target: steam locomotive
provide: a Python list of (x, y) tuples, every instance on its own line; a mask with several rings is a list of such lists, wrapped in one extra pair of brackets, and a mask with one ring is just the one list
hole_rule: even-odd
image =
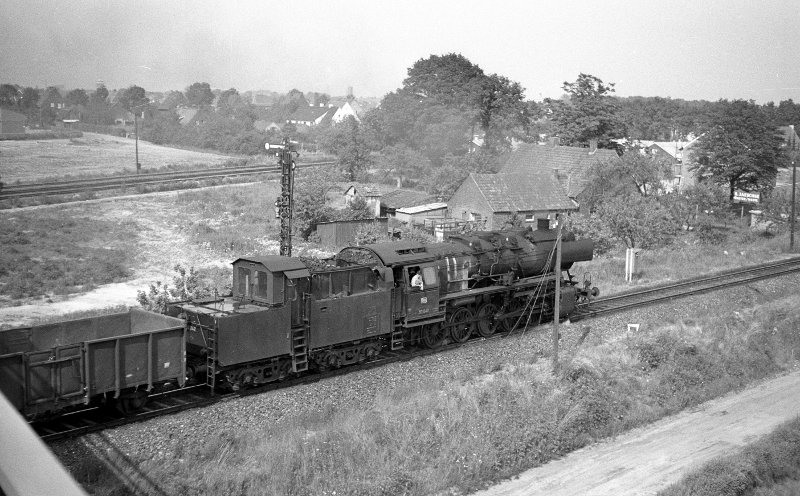
[(563, 236), (561, 267), (553, 267), (557, 232), (548, 228), (528, 230), (490, 231), (450, 237), (449, 242), (433, 244), (400, 241), (344, 248), (323, 267), (310, 266), (298, 258), (272, 256), (239, 258), (233, 262), (233, 292), (231, 296), (173, 303), (167, 314), (187, 320), (187, 365), (190, 376), (204, 377), (209, 386), (234, 389), (274, 381), (305, 370), (335, 368), (372, 359), (384, 351), (420, 346), (436, 348), (447, 342), (462, 343), (474, 335), (484, 337), (527, 325), (533, 319), (553, 319), (556, 284), (561, 283), (559, 317), (569, 316), (579, 303), (599, 294), (589, 281), (577, 282), (568, 271), (575, 262), (592, 260), (593, 241), (576, 239), (570, 234)]

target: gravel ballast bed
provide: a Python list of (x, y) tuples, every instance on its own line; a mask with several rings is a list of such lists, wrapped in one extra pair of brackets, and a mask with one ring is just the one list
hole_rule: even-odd
[[(543, 357), (539, 366), (550, 367), (551, 326), (545, 325), (499, 339), (473, 342), (457, 349), (335, 377), (307, 385), (234, 399), (200, 409), (191, 410), (78, 438), (52, 443), (51, 448), (68, 468), (91, 454), (89, 446), (98, 444), (95, 440), (100, 439), (133, 460), (155, 460), (172, 457), (174, 453), (187, 451), (193, 444), (222, 431), (239, 433), (258, 432), (261, 425), (281, 423), (290, 417), (322, 414), (327, 411), (349, 408), (370, 410), (378, 394), (400, 394), (404, 391), (430, 388), (431, 379), (456, 377), (461, 380), (486, 374), (508, 362), (530, 360), (532, 356)], [(706, 314), (711, 310), (733, 311), (765, 303), (795, 293), (800, 284), (800, 276), (793, 275), (750, 284), (742, 287), (677, 299), (649, 307), (559, 326), (562, 337), (560, 348), (564, 356), (574, 350), (582, 335), (588, 334), (581, 346), (590, 346), (615, 340), (626, 335), (629, 323), (641, 324), (640, 332), (667, 322), (693, 319)]]

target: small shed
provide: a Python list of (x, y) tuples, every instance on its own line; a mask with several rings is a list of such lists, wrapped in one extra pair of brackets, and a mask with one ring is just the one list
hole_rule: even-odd
[(27, 120), (26, 116), (7, 109), (0, 108), (0, 134), (24, 134), (25, 130), (24, 126)]
[(353, 244), (353, 239), (358, 228), (364, 226), (377, 225), (381, 231), (387, 233), (388, 238), (388, 218), (383, 218), (329, 222), (317, 224), (316, 229), (320, 239), (320, 245), (331, 247), (345, 247)]
[(413, 225), (424, 225), (425, 219), (440, 218), (446, 217), (447, 211), (447, 203), (437, 202), (410, 207), (401, 208), (396, 210), (395, 215), (398, 220)]
[(380, 216), (381, 204), (381, 193), (377, 188), (370, 186), (358, 185), (350, 185), (344, 194), (345, 200), (345, 205), (348, 206), (357, 198), (363, 198), (376, 218)]

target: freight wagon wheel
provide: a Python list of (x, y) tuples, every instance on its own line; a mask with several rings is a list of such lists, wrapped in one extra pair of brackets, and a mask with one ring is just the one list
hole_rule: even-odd
[(477, 317), (477, 329), (480, 336), (484, 337), (488, 337), (494, 334), (497, 329), (499, 322), (495, 320), (494, 315), (499, 311), (498, 306), (492, 303), (485, 303), (479, 307), (476, 317)]
[(145, 391), (138, 391), (131, 393), (123, 393), (116, 401), (116, 407), (119, 412), (126, 416), (131, 416), (143, 408), (147, 402), (148, 398), (148, 393)]
[(447, 336), (447, 329), (439, 324), (430, 324), (423, 327), (421, 331), (424, 344), (429, 348), (437, 348), (441, 346)]
[(460, 307), (448, 317), (447, 321), (451, 336), (454, 342), (462, 343), (468, 340), (475, 327), (473, 320), (474, 316), (471, 310), (465, 307)]

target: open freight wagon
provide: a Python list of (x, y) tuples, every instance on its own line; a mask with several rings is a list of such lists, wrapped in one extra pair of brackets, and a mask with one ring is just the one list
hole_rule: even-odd
[(95, 400), (114, 400), (121, 411), (129, 413), (144, 405), (149, 392), (166, 385), (184, 386), (186, 376), (185, 347), (185, 322), (181, 319), (130, 308), (128, 312), (30, 327), (17, 328), (0, 331), (0, 390), (21, 413), (30, 418), (59, 413), (73, 407), (88, 405)]

